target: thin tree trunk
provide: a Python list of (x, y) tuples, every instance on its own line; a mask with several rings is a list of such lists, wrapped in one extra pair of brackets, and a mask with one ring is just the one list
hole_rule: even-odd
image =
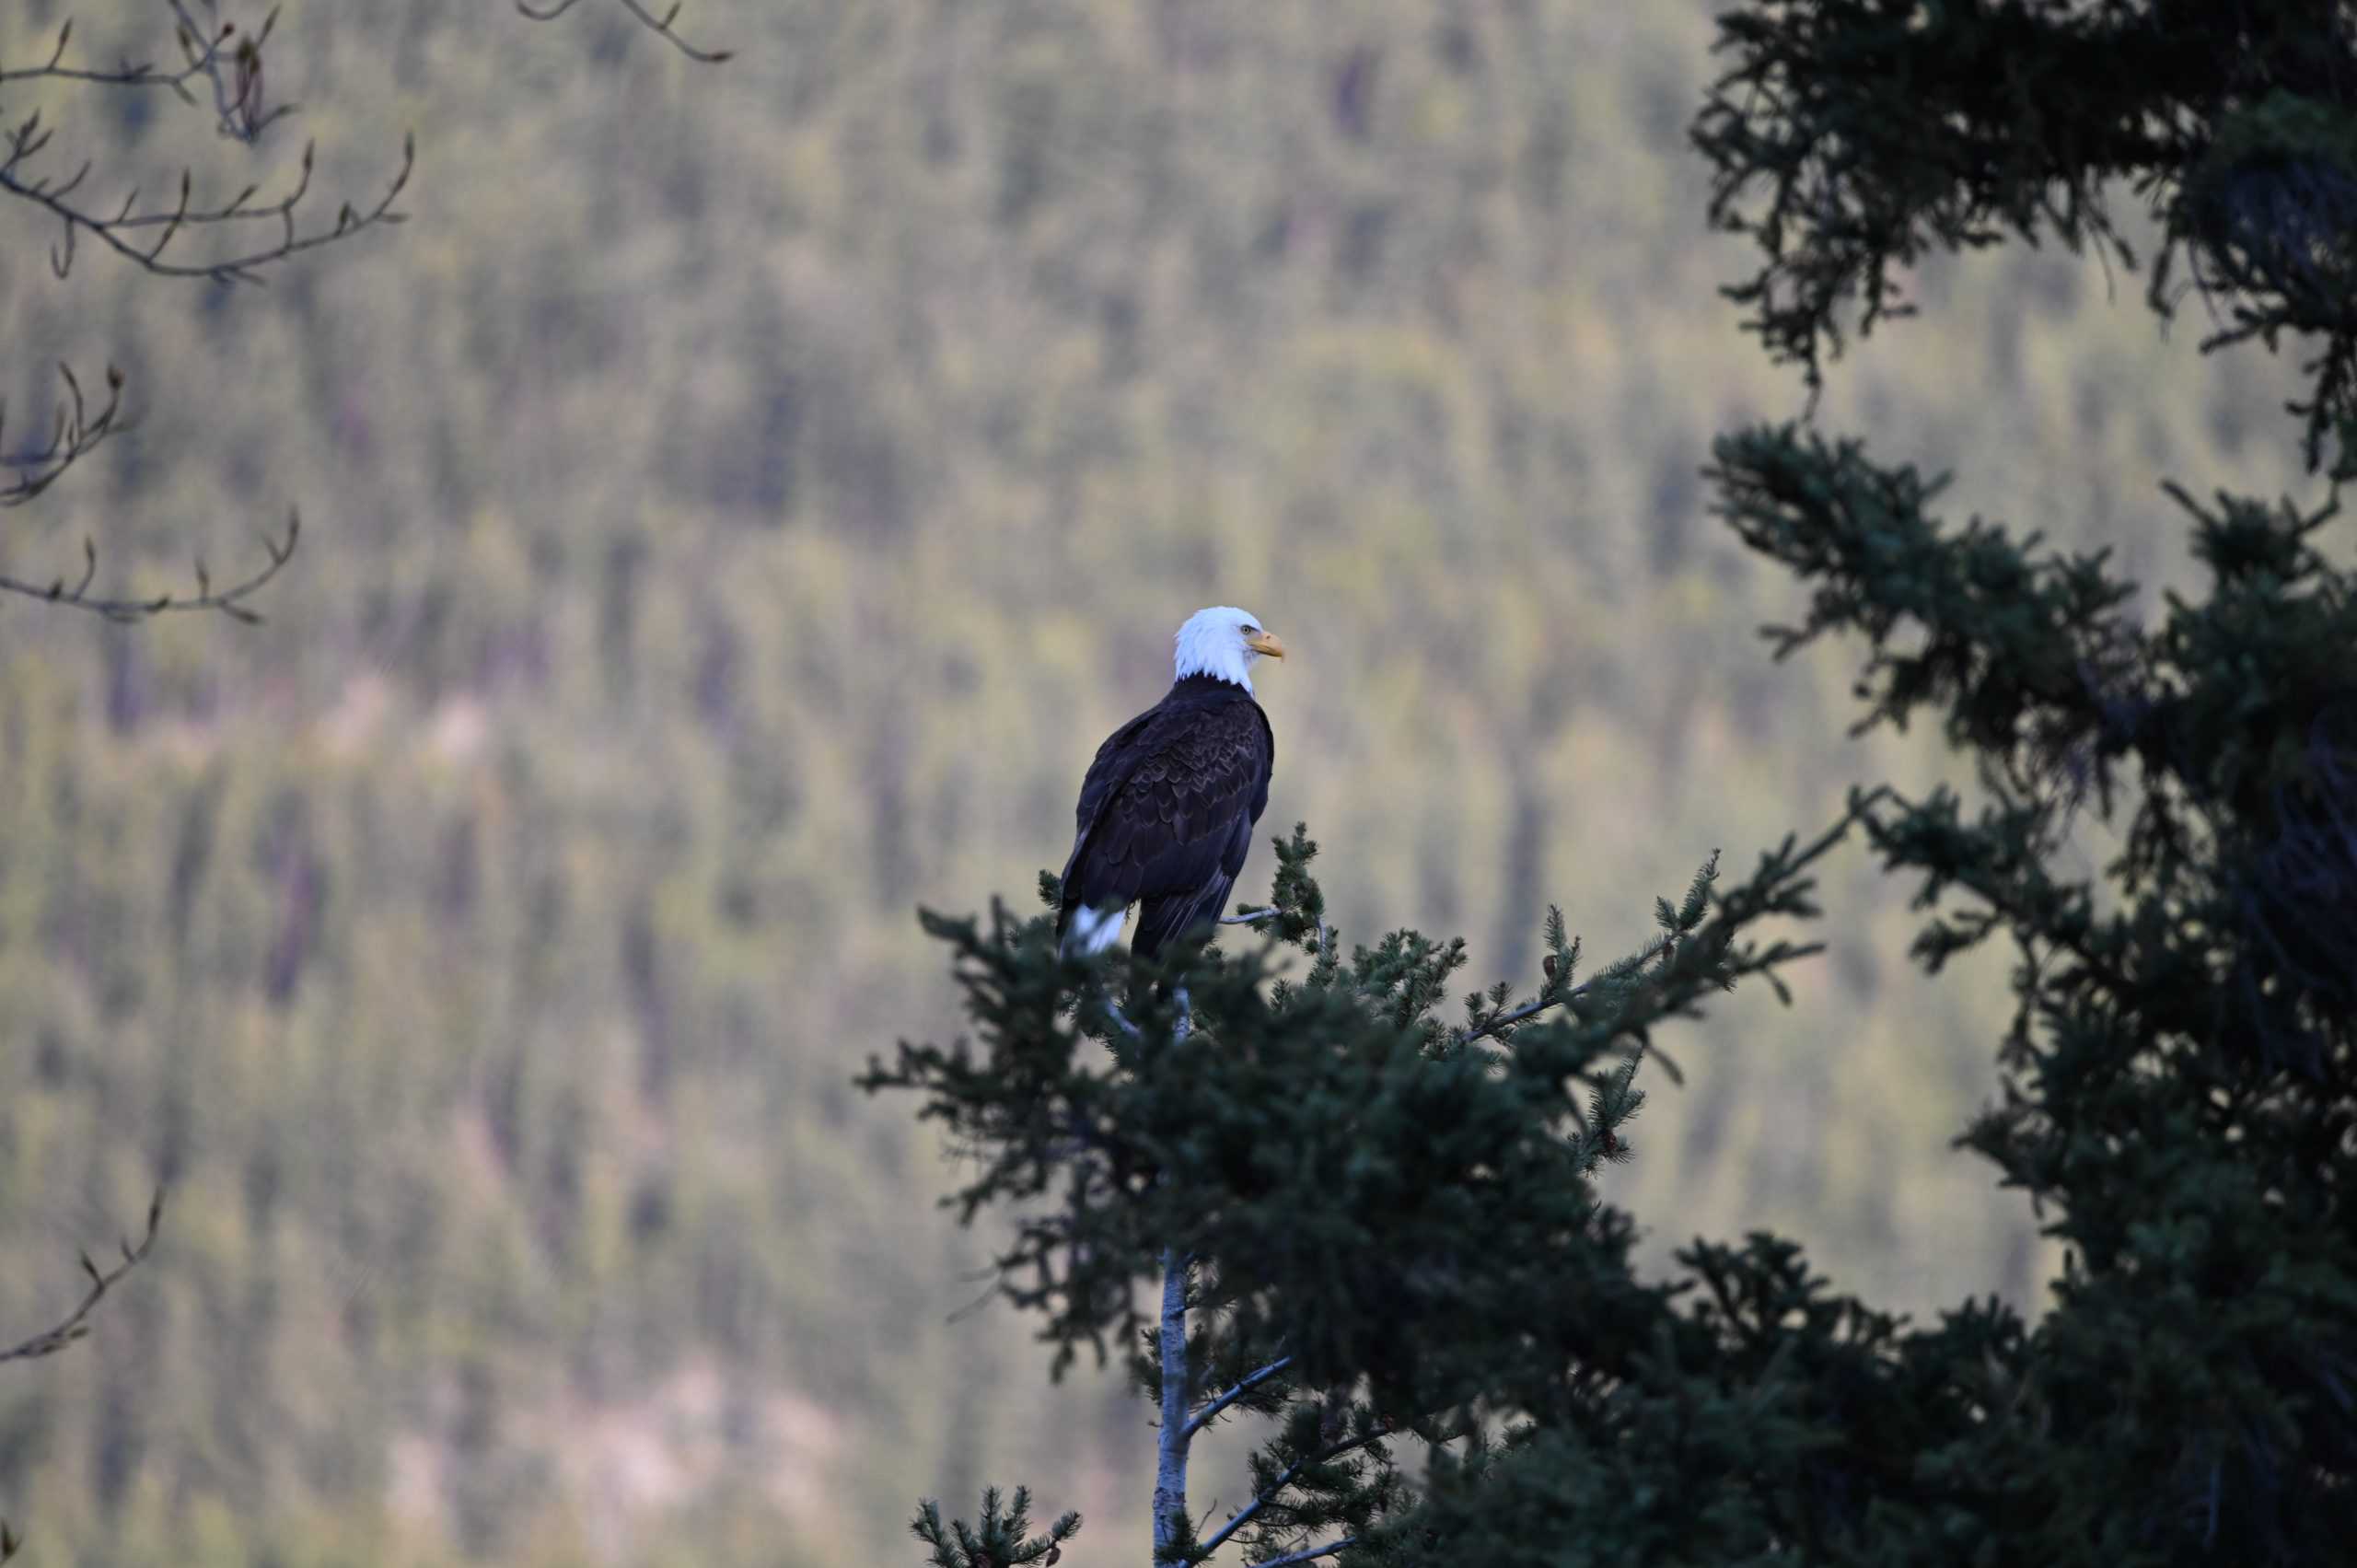
[[(1161, 1369), (1161, 1412), (1153, 1522), (1155, 1562), (1186, 1534), (1189, 1523), (1186, 1488), (1187, 1464), (1191, 1437), (1188, 1425), (1190, 1401), (1185, 1295), (1191, 1260), (1167, 1248), (1161, 1256), (1165, 1282), (1159, 1337)], [(1191, 1029), (1191, 1006), (1183, 984), (1174, 993), (1178, 1015), (1173, 1028), (1171, 1049), (1182, 1048)]]
[(1156, 1562), (1183, 1536), (1188, 1523), (1186, 1480), (1190, 1436), (1187, 1430), (1190, 1400), (1185, 1294), (1190, 1264), (1173, 1250), (1166, 1249), (1162, 1255), (1164, 1283), (1159, 1345), (1161, 1364), (1161, 1418), (1158, 1444), (1157, 1481), (1154, 1500), (1154, 1540)]

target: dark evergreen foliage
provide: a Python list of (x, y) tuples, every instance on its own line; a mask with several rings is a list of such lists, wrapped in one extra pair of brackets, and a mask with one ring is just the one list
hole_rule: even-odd
[(1892, 273), (1934, 251), (2049, 238), (2138, 264), (2107, 204), (2124, 182), (2162, 227), (2147, 298), (2165, 316), (2175, 308), (2177, 262), (2223, 319), (2212, 344), (2314, 334), (2314, 397), (2293, 408), (2305, 418), (2308, 461), (2317, 463), (2327, 434), (2340, 431), (2340, 470), (2356, 462), (2357, 270), (2357, 17), (2332, 0), (2070, 4), (2050, 0), (1922, 6), (1900, 0), (1757, 0), (1721, 19), (1721, 46), (1734, 61), (1694, 124), (1694, 141), (1714, 168), (1713, 220), (1759, 242), (1763, 262), (1749, 282), (1731, 290), (1772, 354), (1802, 365), (1814, 387), (1849, 325), (1861, 331), (1909, 308)]
[[(911, 1088), (976, 1162), (961, 1212), (1005, 1203), (1018, 1215), (1002, 1281), (1060, 1353), (1134, 1342), (1139, 1381), (1159, 1400), (1170, 1353), (1135, 1295), (1170, 1252), (1184, 1260), (1188, 1433), (1246, 1411), (1266, 1423), (1248, 1506), (1167, 1538), (1163, 1556), (1199, 1561), (1239, 1537), (1249, 1561), (1523, 1563), (2314, 1563), (2340, 1560), (2357, 1518), (2357, 598), (2324, 547), (2336, 505), (2166, 491), (2210, 583), (2142, 626), (2105, 555), (2061, 556), (1998, 525), (1936, 516), (1941, 482), (1786, 426), (1721, 439), (1708, 477), (1736, 533), (1810, 585), (1806, 617), (1769, 635), (1779, 656), (1829, 634), (1862, 644), (1861, 727), (1935, 721), (1977, 772), (1970, 789), (1858, 791), (1844, 821), (1724, 888), (1708, 866), (1652, 945), (1580, 985), (1559, 918), (1538, 994), (1504, 984), (1441, 1016), (1466, 952), (1405, 929), (1341, 957), (1298, 830), (1280, 853), (1267, 940), (1093, 966), (1058, 962), (1045, 918), (926, 922), (952, 950), (976, 1036), (871, 1064), (865, 1086)], [(2317, 5), (1890, 5), (1754, 3), (1722, 24), (1734, 64), (1696, 125), (1724, 221), (1759, 238), (1763, 271), (1737, 290), (1771, 349), (1819, 374), (1821, 348), (1894, 307), (1890, 269), (1931, 250), (2051, 233), (2131, 259), (2101, 203), (2128, 180), (2227, 322), (2217, 343), (2313, 333), (2305, 457), (2337, 427), (2350, 466), (2357, 331), (2348, 283), (2357, 190), (2357, 65), (2346, 7)], [(1992, 1296), (1914, 1325), (1835, 1292), (1786, 1240), (1696, 1241), (1660, 1283), (1631, 1272), (1631, 1218), (1598, 1200), (1591, 1176), (1627, 1142), (1657, 1032), (1723, 988), (1806, 956), (1778, 922), (1811, 916), (1809, 868), (1853, 827), (1921, 895), (1925, 967), (1998, 936), (2017, 954), (2002, 1096), (1958, 1140), (2031, 1197), (2069, 1260), (2035, 1324)], [(2056, 852), (2090, 820), (2108, 825), (2120, 848), (2096, 876), (2065, 875)]]
[(1060, 1560), (1062, 1544), (1077, 1532), (1082, 1519), (1075, 1511), (1063, 1515), (1041, 1536), (1030, 1537), (1028, 1490), (1018, 1487), (1004, 1507), (996, 1488), (985, 1491), (980, 1525), (969, 1527), (962, 1520), (945, 1527), (935, 1504), (929, 1501), (921, 1504), (911, 1531), (929, 1548), (932, 1568), (1014, 1568), (1033, 1563), (1052, 1564)]

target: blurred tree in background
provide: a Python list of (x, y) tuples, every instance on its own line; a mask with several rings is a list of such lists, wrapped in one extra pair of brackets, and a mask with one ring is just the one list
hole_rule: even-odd
[[(316, 148), (304, 146), (298, 177), (284, 194), (263, 197), (254, 183), (217, 204), (195, 199), (193, 168), (181, 168), (176, 201), (142, 204), (135, 182), (116, 205), (92, 205), (93, 163), (72, 164), (39, 105), (0, 132), (0, 192), (53, 232), (48, 261), (55, 279), (67, 278), (84, 238), (155, 279), (225, 286), (261, 285), (268, 272), (317, 250), (404, 220), (394, 205), (414, 171), (414, 139), (404, 138), (399, 168), (380, 197), (364, 210), (344, 202), (324, 224), (306, 210)], [(170, 71), (128, 56), (96, 69), (70, 56), (73, 19), (62, 21), (46, 56), (17, 66), (0, 59), (0, 87), (128, 93), (168, 92), (186, 108), (199, 105), (198, 87), (207, 87), (216, 135), (250, 149), (297, 108), (270, 98), (265, 60), (278, 9), (244, 35), (220, 15), (219, 0), (163, 0), (182, 64)], [(286, 565), (299, 540), (299, 515), (291, 512), (284, 536), (261, 538), (266, 563), (248, 577), (216, 589), (202, 555), (193, 563), (194, 593), (110, 597), (92, 592), (100, 567), (96, 540), (84, 536), (80, 575), (39, 584), (0, 572), (0, 590), (124, 623), (171, 611), (215, 611), (250, 626), (261, 619), (249, 602)], [(30, 505), (106, 441), (129, 434), (122, 371), (108, 365), (103, 402), (93, 402), (69, 364), (56, 367), (64, 389), (41, 435), (8, 445), (5, 401), (0, 400), (0, 511)], [(0, 1364), (47, 1357), (88, 1336), (92, 1311), (153, 1249), (165, 1206), (161, 1188), (149, 1203), (144, 1234), (101, 1269), (85, 1250), (78, 1260), (88, 1289), (64, 1319), (0, 1352)], [(729, 52), (698, 50), (674, 29), (680, 6), (657, 17), (633, 0), (617, 1), (644, 26), (700, 64), (721, 64)], [(580, 1), (560, 0), (543, 11), (518, 0), (518, 11), (536, 21), (554, 20)], [(22, 1543), (11, 1526), (0, 1520), (0, 1562), (15, 1557)]]
[[(1059, 958), (1045, 919), (925, 922), (951, 948), (974, 1039), (871, 1063), (866, 1087), (912, 1089), (972, 1165), (957, 1208), (1017, 1207), (999, 1286), (1060, 1351), (1127, 1341), (1164, 1434), (1153, 1559), (1202, 1562), (1237, 1536), (1246, 1561), (1527, 1563), (2321, 1563), (2339, 1555), (2357, 1515), (2357, 583), (2326, 551), (2338, 504), (2168, 491), (2210, 580), (2144, 625), (2107, 557), (1933, 512), (1944, 482), (1787, 424), (1722, 437), (1707, 477), (1736, 536), (1809, 586), (1806, 617), (1769, 635), (1778, 657), (1846, 633), (1864, 644), (1862, 729), (1934, 719), (1978, 786), (1861, 790), (1826, 838), (1764, 855), (1750, 881), (1660, 902), (1657, 943), (1577, 986), (1560, 916), (1550, 920), (1544, 988), (1472, 993), (1454, 1028), (1435, 1015), (1466, 949), (1403, 929), (1341, 961), (1302, 836), (1281, 845), (1272, 924), (1306, 968), (1285, 975), (1272, 947), (1094, 970)], [(2357, 475), (2357, 19), (2328, 4), (1888, 6), (1870, 0), (1758, 0), (1720, 22), (1725, 67), (1693, 130), (1714, 175), (1713, 215), (1759, 246), (1760, 271), (1732, 292), (1772, 353), (1819, 378), (1830, 349), (1906, 308), (1903, 272), (1931, 250), (2050, 237), (2135, 260), (2108, 209), (2131, 191), (2159, 229), (2151, 302), (2166, 315), (2174, 266), (2220, 321), (2208, 348), (2295, 336), (2308, 355), (2293, 412), (2307, 469)], [(2033, 1320), (1992, 1293), (1942, 1310), (1928, 1328), (1829, 1286), (1782, 1237), (1693, 1243), (1659, 1283), (1631, 1266), (1632, 1219), (1598, 1193), (1662, 1026), (1750, 975), (1771, 980), (1810, 950), (1747, 936), (1763, 918), (1815, 915), (1813, 865), (1854, 827), (1929, 912), (1912, 951), (1932, 972), (1996, 938), (2014, 955), (2000, 1098), (1959, 1139), (2030, 1197), (2064, 1253), (2049, 1311)], [(1239, 1411), (1265, 1418), (1246, 1501), (1197, 1521), (1184, 1493), (1188, 1440)], [(2099, 873), (2067, 869), (2078, 826), (2121, 831)], [(916, 1524), (940, 1568), (972, 1568), (928, 1502)], [(1136, 1299), (1159, 1271), (1160, 1316)]]

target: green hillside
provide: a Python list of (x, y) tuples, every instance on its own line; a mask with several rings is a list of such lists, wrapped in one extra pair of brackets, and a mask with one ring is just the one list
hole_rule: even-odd
[[(1531, 970), (1546, 903), (1616, 953), (1650, 929), (1650, 891), (1829, 819), (1853, 779), (1939, 775), (1937, 738), (1841, 746), (1851, 672), (1838, 659), (1765, 664), (1754, 628), (1794, 614), (1794, 590), (1721, 537), (1695, 475), (1717, 430), (1804, 407), (1714, 292), (1747, 258), (1712, 233), (1684, 130), (1711, 69), (1709, 7), (1490, 0), (1452, 7), (1212, 0), (703, 0), (681, 23), (738, 58), (698, 68), (595, 0), (547, 28), (498, 6), (291, 4), (270, 47), (271, 82), (304, 112), (250, 156), (166, 97), (0, 86), (0, 116), (41, 108), (103, 189), (289, 178), (312, 134), (326, 200), (373, 197), (417, 132), (411, 218), (235, 292), (148, 279), (95, 251), (53, 280), (51, 225), (0, 201), (0, 385), (14, 417), (47, 405), (56, 360), (123, 366), (142, 423), (0, 532), (6, 571), (45, 580), (100, 544), (104, 583), (141, 592), (259, 557), (254, 535), (301, 505), (305, 544), (249, 630), (211, 616), (127, 629), (9, 600), (0, 621), (0, 1327), (40, 1328), (75, 1299), (74, 1263), (172, 1190), (161, 1243), (70, 1353), (0, 1373), (0, 1505), (45, 1564), (813, 1564), (902, 1561), (907, 1502), (1020, 1470), (1089, 1514), (1095, 1540), (1142, 1539), (1151, 1435), (1116, 1376), (1080, 1371), (1055, 1391), (1021, 1323), (970, 1303), (992, 1236), (955, 1229), (935, 1139), (849, 1086), (867, 1051), (953, 1029), (953, 991), (912, 912), (1021, 898), (1068, 847), (1073, 792), (1099, 737), (1161, 693), (1177, 621), (1204, 603), (1251, 607), (1294, 652), (1259, 682), (1279, 746), (1267, 829), (1306, 819), (1346, 941), (1399, 923), (1468, 935), (1480, 978)], [(1946, 1144), (1988, 1088), (2005, 1002), (1987, 966), (1929, 981), (1903, 961), (1910, 921), (1854, 849), (1826, 882), (1830, 942), (1786, 1010), (1747, 993), (1673, 1046), (1689, 1086), (1657, 1097), (1611, 1190), (1669, 1246), (1760, 1224), (1803, 1239), (1846, 1289), (1918, 1307), (1991, 1289), (2034, 1303), (2047, 1268), (2026, 1212)], [(2117, 546), (2154, 594), (2187, 565), (2155, 474), (2270, 492), (2297, 474), (2276, 368), (2256, 351), (2203, 363), (2197, 325), (2156, 338), (2133, 279), (2052, 254), (1925, 270), (1925, 317), (1882, 331), (1833, 371), (1821, 417), (1956, 477), (1949, 507)], [(88, 56), (169, 53), (161, 5), (103, 0), (75, 11)], [(65, 7), (33, 0), (0, 17), (0, 63), (46, 50)]]

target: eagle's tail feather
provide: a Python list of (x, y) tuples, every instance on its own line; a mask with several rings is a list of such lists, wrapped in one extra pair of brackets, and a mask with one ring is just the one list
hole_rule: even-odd
[(1119, 905), (1100, 909), (1083, 904), (1073, 909), (1060, 945), (1061, 955), (1068, 958), (1098, 953), (1118, 939), (1127, 914), (1127, 907)]

